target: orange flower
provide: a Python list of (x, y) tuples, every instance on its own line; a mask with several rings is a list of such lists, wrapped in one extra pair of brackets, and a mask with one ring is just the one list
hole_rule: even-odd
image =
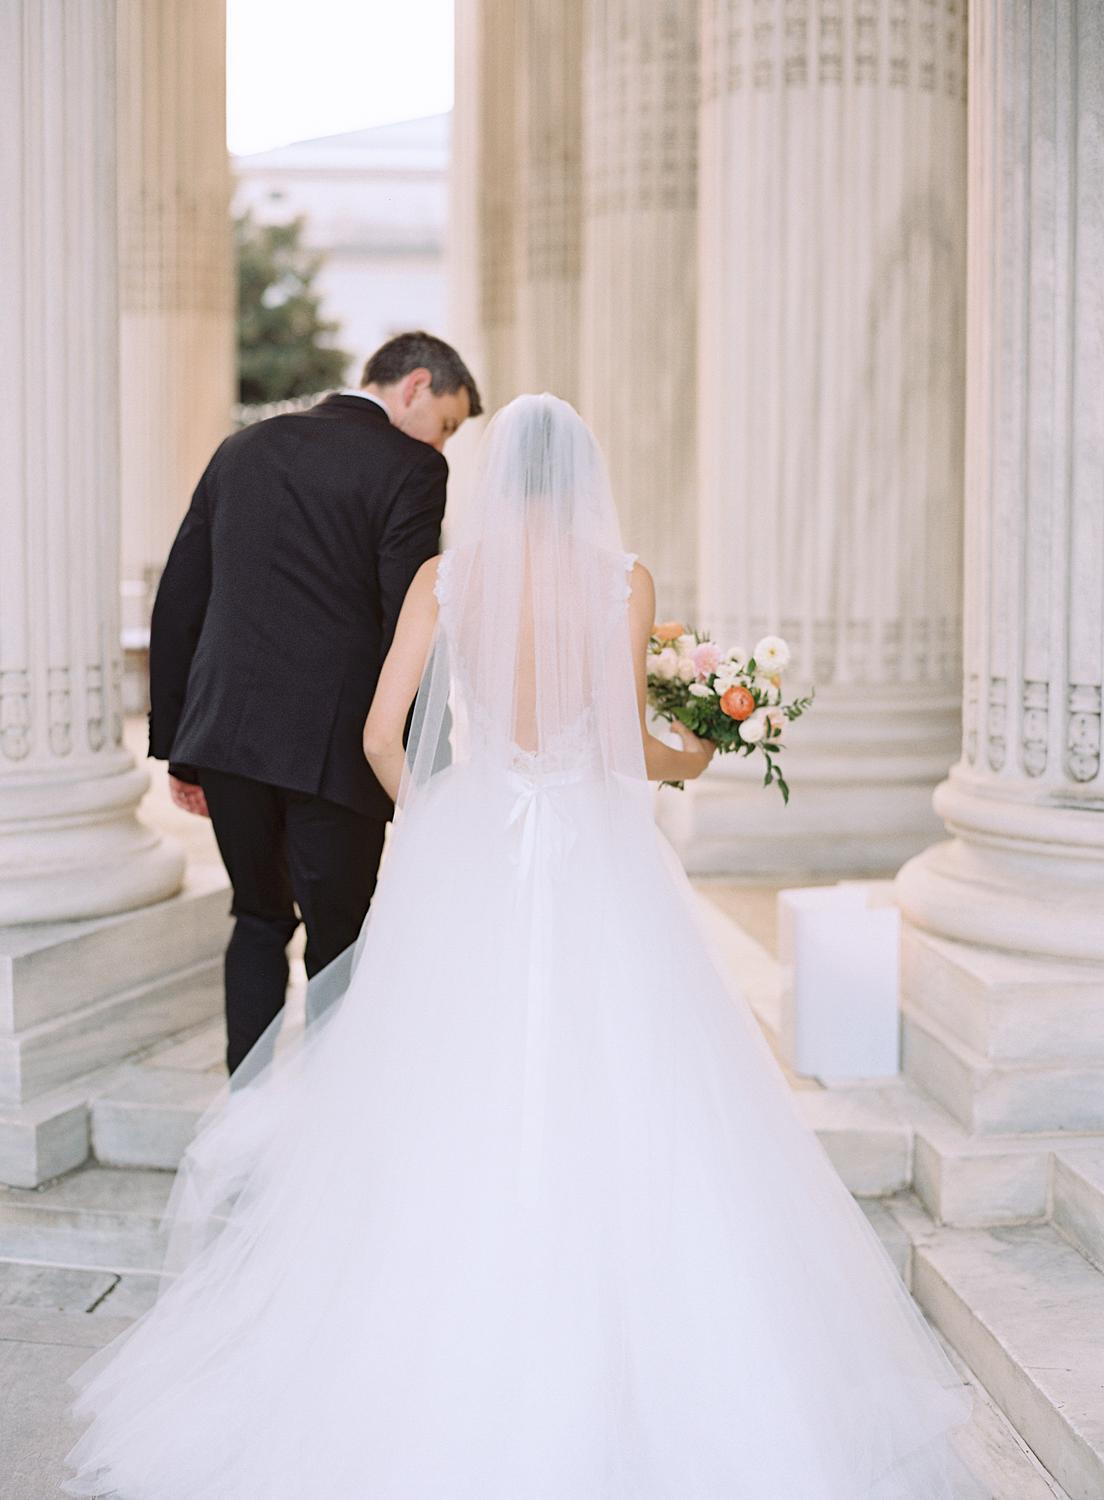
[(755, 709), (755, 700), (751, 692), (744, 686), (736, 685), (729, 688), (721, 697), (720, 704), (722, 711), (728, 716), (737, 721), (742, 721), (748, 718)]
[(677, 621), (670, 621), (656, 625), (653, 634), (655, 638), (662, 642), (670, 642), (683, 635), (688, 633), (686, 625)]

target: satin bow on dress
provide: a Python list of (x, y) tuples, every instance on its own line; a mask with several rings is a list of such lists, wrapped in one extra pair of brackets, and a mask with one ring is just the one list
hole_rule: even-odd
[(525, 879), (541, 860), (540, 868), (555, 876), (562, 874), (564, 863), (575, 840), (575, 831), (555, 794), (560, 788), (584, 780), (586, 774), (580, 770), (557, 772), (511, 770), (507, 772), (508, 781), (515, 794), (507, 819), (507, 827), (520, 826), (520, 836), (513, 858), (519, 874), (519, 895)]

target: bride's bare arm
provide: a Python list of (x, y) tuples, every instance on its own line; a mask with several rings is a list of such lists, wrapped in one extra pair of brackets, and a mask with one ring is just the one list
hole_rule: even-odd
[(681, 737), (686, 748), (679, 750), (667, 745), (649, 732), (646, 719), (647, 693), (646, 657), (648, 645), (655, 623), (655, 595), (654, 582), (648, 570), (639, 562), (634, 565), (630, 578), (631, 594), (629, 605), (629, 618), (637, 696), (647, 778), (654, 781), (694, 779), (704, 771), (715, 751), (712, 743), (697, 737), (685, 726), (675, 722), (672, 727)]
[(403, 734), (409, 710), (417, 692), (431, 642), (437, 614), (437, 602), (434, 592), (439, 558), (433, 557), (423, 564), (413, 578), (402, 604), (392, 644), (383, 665), (363, 731), (363, 748), (372, 770), (392, 800), (397, 798), (404, 760)]

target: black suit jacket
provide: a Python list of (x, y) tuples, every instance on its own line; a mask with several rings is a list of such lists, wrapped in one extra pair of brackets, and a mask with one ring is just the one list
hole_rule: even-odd
[(362, 755), (363, 725), (407, 588), (419, 566), (438, 551), (446, 495), (447, 463), (437, 451), (394, 428), (380, 406), (359, 396), (335, 394), (305, 412), (273, 417), (233, 434), (220, 445), (200, 480), (161, 577), (152, 617), (150, 652), (150, 755), (186, 768), (211, 768), (314, 794), (375, 816), (389, 818), (393, 806)]

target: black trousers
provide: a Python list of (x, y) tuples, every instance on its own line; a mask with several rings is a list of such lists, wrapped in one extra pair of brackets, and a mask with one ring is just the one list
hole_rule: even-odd
[(208, 806), (218, 847), (232, 884), (234, 927), (225, 958), (225, 993), (228, 1069), (232, 1074), (284, 1005), (289, 972), (286, 948), (301, 919), (306, 928), (305, 966), (310, 978), (356, 940), (374, 893), (387, 823), (310, 794), (293, 791), (229, 773), (202, 769), (197, 772)]

